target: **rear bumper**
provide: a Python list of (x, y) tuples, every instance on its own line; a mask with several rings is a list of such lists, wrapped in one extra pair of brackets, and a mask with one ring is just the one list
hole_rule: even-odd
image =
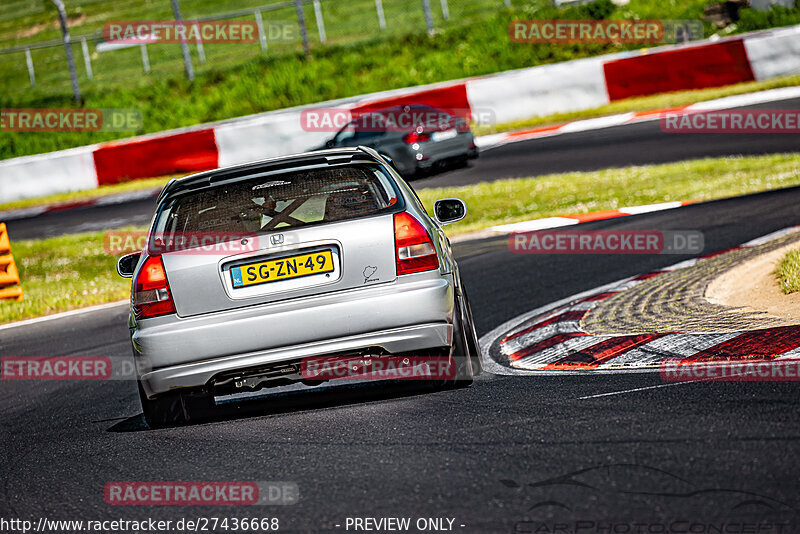
[(216, 374), (287, 360), (379, 347), (390, 353), (402, 353), (446, 346), (452, 343), (452, 319), (454, 292), (452, 275), (441, 275), (438, 270), (404, 277), (392, 283), (362, 289), (216, 313), (183, 319), (175, 316), (140, 321), (131, 332), (137, 370), (146, 393), (151, 396), (176, 388), (203, 386)]
[(146, 394), (152, 396), (177, 388), (197, 387), (207, 384), (214, 376), (238, 370), (253, 368), (272, 363), (351, 351), (368, 347), (379, 346), (391, 353), (401, 353), (446, 346), (452, 344), (453, 326), (448, 323), (435, 323), (370, 333), (316, 343), (276, 349), (169, 367), (142, 374), (141, 381)]

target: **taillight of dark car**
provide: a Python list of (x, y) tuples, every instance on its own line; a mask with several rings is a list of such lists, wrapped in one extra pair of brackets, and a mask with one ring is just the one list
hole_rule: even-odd
[(431, 270), (440, 268), (435, 247), (430, 236), (425, 228), (420, 222), (407, 212), (402, 212), (394, 215), (394, 221), (396, 252), (396, 269), (398, 275), (414, 273)]
[(134, 312), (137, 319), (143, 319), (175, 313), (175, 308), (161, 256), (150, 256), (145, 261), (137, 276), (133, 285), (133, 293), (132, 297)]
[(416, 143), (429, 141), (432, 136), (428, 133), (421, 133), (414, 131), (407, 134), (403, 137), (403, 141), (408, 144), (412, 144)]

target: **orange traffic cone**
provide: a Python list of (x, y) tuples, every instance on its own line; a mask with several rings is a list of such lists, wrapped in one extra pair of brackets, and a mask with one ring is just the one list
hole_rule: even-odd
[(23, 293), (21, 287), (8, 287), (14, 286), (20, 283), (19, 273), (12, 253), (10, 247), (10, 240), (7, 232), (5, 223), (0, 223), (0, 299), (6, 299), (23, 300)]

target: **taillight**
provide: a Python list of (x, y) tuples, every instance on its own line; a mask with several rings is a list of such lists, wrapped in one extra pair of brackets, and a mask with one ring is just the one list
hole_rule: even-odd
[(167, 314), (175, 313), (175, 309), (161, 256), (150, 256), (145, 261), (137, 276), (133, 286), (133, 293), (132, 298), (135, 317), (139, 319), (149, 318)]
[(416, 143), (430, 141), (431, 135), (427, 133), (422, 133), (414, 131), (407, 134), (403, 137), (403, 141), (408, 144), (412, 144)]
[(396, 267), (398, 275), (420, 272), (439, 268), (438, 256), (432, 241), (424, 226), (408, 212), (402, 212), (394, 215), (395, 240), (396, 248)]

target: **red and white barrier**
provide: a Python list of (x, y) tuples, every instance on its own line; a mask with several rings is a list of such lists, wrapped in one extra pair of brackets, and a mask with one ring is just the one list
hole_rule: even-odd
[(726, 110), (750, 106), (783, 100), (800, 98), (800, 86), (793, 86), (737, 95), (704, 101), (689, 105), (639, 112), (629, 112), (613, 115), (575, 121), (567, 123), (530, 128), (477, 137), (475, 141), (477, 146), (482, 150), (536, 138), (549, 137), (570, 133), (593, 130), (629, 124), (660, 120), (667, 115), (691, 114), (702, 111)]
[[(194, 172), (308, 150), (322, 146), (332, 133), (307, 131), (302, 128), (301, 115), (303, 109), (340, 107), (358, 112), (398, 105), (415, 103), (470, 112), (481, 123), (503, 123), (556, 113), (594, 108), (622, 98), (680, 90), (714, 87), (751, 80), (761, 80), (800, 72), (800, 25), (718, 40), (621, 53), (505, 72), (482, 77), (364, 95), (336, 101), (248, 116), (221, 122), (51, 153), (0, 161), (0, 202), (91, 188), (127, 180), (185, 172)], [(604, 122), (599, 118), (593, 127)]]
[(0, 162), (0, 202), (4, 202), (56, 193), (98, 188), (98, 183), (93, 154), (99, 145), (91, 145), (66, 150), (11, 159)]
[(762, 80), (800, 72), (800, 25), (788, 28), (753, 35), (744, 39), (744, 45), (755, 79)]
[(600, 57), (576, 60), (558, 64), (546, 65), (501, 73), (466, 81), (466, 90), (470, 104), (474, 110), (489, 110), (488, 116), (493, 116), (493, 123), (503, 123), (556, 113), (595, 108), (609, 103), (603, 71), (603, 64), (609, 56)]

